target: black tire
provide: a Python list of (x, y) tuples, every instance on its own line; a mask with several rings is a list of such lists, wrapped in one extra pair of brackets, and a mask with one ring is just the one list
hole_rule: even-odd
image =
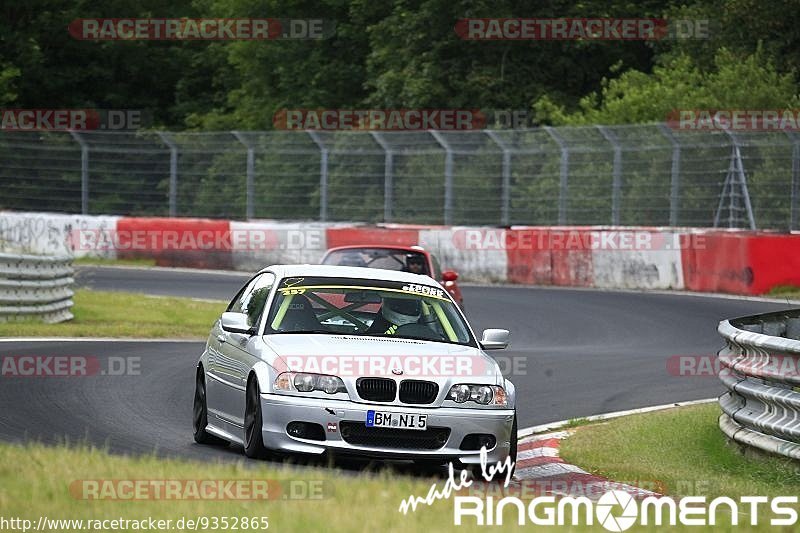
[(244, 423), (244, 452), (247, 457), (257, 459), (265, 459), (268, 455), (266, 448), (264, 447), (262, 431), (263, 423), (260, 398), (260, 391), (257, 379), (252, 376), (248, 381), (246, 392), (246, 401)]
[(512, 476), (513, 476), (516, 466), (518, 446), (518, 434), (517, 415), (515, 410), (512, 426), (512, 433), (510, 437), (510, 444), (509, 455), (514, 465), (512, 469)]
[(193, 429), (194, 439), (197, 443), (204, 444), (228, 444), (226, 441), (214, 435), (209, 434), (206, 430), (208, 424), (207, 417), (207, 407), (205, 377), (202, 368), (198, 368), (196, 375), (196, 383), (193, 406)]

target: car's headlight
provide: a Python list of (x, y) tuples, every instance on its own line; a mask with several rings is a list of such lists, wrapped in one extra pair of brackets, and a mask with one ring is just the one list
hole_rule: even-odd
[(507, 398), (506, 393), (503, 387), (499, 386), (472, 384), (459, 384), (452, 386), (446, 398), (460, 404), (470, 401), (483, 405), (494, 405), (503, 406), (507, 405)]
[(276, 391), (308, 392), (317, 391), (322, 391), (328, 394), (335, 394), (341, 392), (347, 392), (346, 388), (342, 380), (338, 376), (303, 373), (285, 372), (277, 376), (274, 383), (274, 387)]

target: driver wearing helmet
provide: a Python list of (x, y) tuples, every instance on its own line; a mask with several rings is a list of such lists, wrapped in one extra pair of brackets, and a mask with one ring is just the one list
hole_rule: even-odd
[(426, 270), (425, 261), (423, 256), (419, 254), (408, 254), (406, 257), (406, 265), (405, 270), (408, 272), (418, 274), (427, 274)]
[(394, 334), (399, 327), (408, 324), (417, 323), (421, 315), (420, 301), (416, 299), (400, 298), (384, 298), (380, 311), (378, 316), (368, 329), (368, 333), (390, 335)]

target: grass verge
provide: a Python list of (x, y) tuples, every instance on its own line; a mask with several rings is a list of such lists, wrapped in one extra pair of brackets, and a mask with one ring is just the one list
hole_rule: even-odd
[(669, 495), (680, 496), (694, 495), (739, 497), (745, 495), (776, 496), (797, 495), (800, 491), (800, 465), (780, 458), (749, 459), (743, 456), (733, 447), (726, 444), (725, 438), (718, 426), (719, 405), (704, 404), (639, 415), (634, 415), (578, 428), (573, 436), (563, 441), (560, 449), (562, 457), (588, 471), (617, 481), (655, 483), (664, 488)]
[(224, 310), (226, 304), (198, 301), (187, 298), (161, 297), (119, 292), (109, 292), (80, 289), (75, 292), (73, 312), (75, 317), (72, 321), (56, 324), (45, 324), (31, 320), (4, 323), (0, 323), (0, 336), (29, 337), (41, 336), (108, 337), (165, 338), (190, 338), (205, 339), (213, 323)]
[[(267, 517), (270, 531), (386, 531), (445, 531), (453, 528), (452, 501), (439, 501), (402, 516), (398, 510), (400, 502), (411, 494), (425, 496), (434, 480), (396, 476), (387, 471), (371, 476), (364, 475), (348, 476), (326, 468), (297, 469), (253, 461), (224, 464), (159, 459), (154, 457), (115, 457), (97, 449), (0, 444), (0, 516), (27, 518), (35, 525), (42, 516), (52, 519), (99, 520), (124, 518), (128, 520), (152, 518), (173, 520), (173, 527), (162, 530), (177, 531), (175, 524), (178, 519), (227, 518), (231, 525), (237, 519)], [(177, 499), (84, 499), (83, 481), (114, 480), (270, 480), (267, 500), (224, 499), (218, 501)], [(120, 487), (119, 492), (101, 489), (98, 494), (123, 494), (122, 484), (104, 484), (100, 487)], [(46, 530), (77, 531), (78, 527), (61, 524)], [(227, 530), (261, 530), (239, 524), (238, 528), (228, 527)], [(462, 526), (461, 531), (477, 531), (485, 528)], [(273, 481), (281, 484), (282, 490), (275, 491)], [(314, 498), (303, 498), (310, 493), (316, 494)], [(210, 526), (198, 530), (215, 530)], [(118, 526), (112, 530), (127, 530)]]
[(156, 259), (151, 258), (112, 259), (93, 257), (78, 257), (73, 260), (73, 265), (96, 266), (130, 266), (149, 267), (156, 266)]

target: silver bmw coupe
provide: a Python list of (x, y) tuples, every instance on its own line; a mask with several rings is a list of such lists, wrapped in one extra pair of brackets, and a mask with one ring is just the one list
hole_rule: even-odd
[(429, 276), (378, 269), (316, 265), (275, 265), (261, 270), (238, 293), (212, 328), (205, 350), (197, 363), (193, 415), (194, 437), (198, 443), (232, 442), (242, 445), (248, 458), (283, 453), (355, 455), (393, 459), (410, 459), (429, 466), (450, 461), (466, 466), (480, 464), (482, 448), (487, 462), (516, 460), (517, 426), (514, 385), (502, 375), (499, 365), (485, 351), (506, 348), (510, 332), (500, 329), (487, 329), (478, 341), (461, 310), (442, 286)]

